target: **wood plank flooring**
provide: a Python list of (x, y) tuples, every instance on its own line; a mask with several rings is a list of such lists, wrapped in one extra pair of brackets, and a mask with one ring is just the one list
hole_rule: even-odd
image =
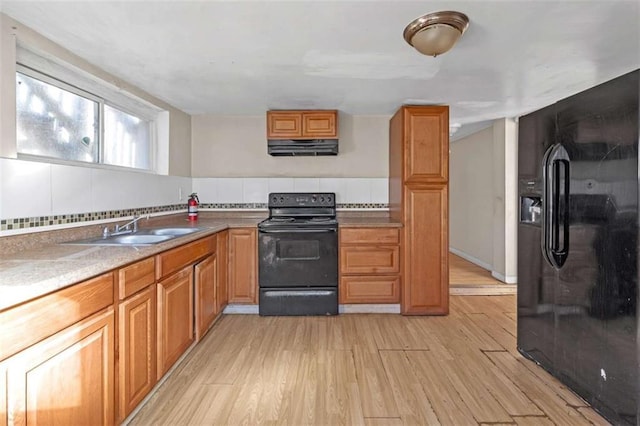
[(444, 317), (404, 317), (397, 315), (349, 314), (332, 317), (264, 317), (245, 315), (224, 315), (209, 333), (132, 421), (132, 425), (370, 425), (471, 425), (494, 424), (535, 425), (573, 425), (608, 424), (582, 400), (533, 363), (520, 356), (516, 350), (515, 296), (451, 296), (451, 315)]
[(503, 283), (492, 276), (491, 272), (463, 258), (452, 253), (449, 253), (449, 269), (450, 267), (449, 279), (451, 285), (458, 284), (494, 285)]
[(499, 295), (516, 294), (518, 287), (514, 284), (506, 284), (494, 278), (490, 272), (459, 256), (449, 252), (449, 271), (450, 295)]

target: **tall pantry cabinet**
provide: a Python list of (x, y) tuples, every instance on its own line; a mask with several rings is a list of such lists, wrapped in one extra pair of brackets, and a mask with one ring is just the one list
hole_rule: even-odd
[(390, 120), (389, 185), (390, 214), (393, 218), (402, 222), (401, 253), (401, 313), (407, 315), (447, 315), (449, 310), (448, 255), (448, 185), (449, 127), (448, 106), (402, 106)]

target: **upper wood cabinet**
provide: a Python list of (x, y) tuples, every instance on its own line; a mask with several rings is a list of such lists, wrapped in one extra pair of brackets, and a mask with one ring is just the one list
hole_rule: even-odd
[(389, 183), (389, 199), (391, 216), (403, 223), (401, 242), (401, 313), (406, 314), (426, 315), (431, 314), (447, 314), (449, 309), (448, 278), (448, 157), (449, 152), (448, 123), (448, 106), (402, 106), (390, 120)]
[(402, 107), (401, 112), (404, 137), (404, 167), (403, 178), (405, 183), (444, 183), (448, 182), (449, 126), (448, 107), (435, 106), (433, 107)]
[(228, 289), (229, 293), (228, 298), (229, 303), (256, 304), (257, 300), (257, 230), (254, 228), (240, 228), (229, 230), (229, 267), (228, 274), (229, 284)]
[(336, 110), (297, 110), (293, 111), (267, 111), (267, 139), (336, 139), (338, 136), (338, 116)]

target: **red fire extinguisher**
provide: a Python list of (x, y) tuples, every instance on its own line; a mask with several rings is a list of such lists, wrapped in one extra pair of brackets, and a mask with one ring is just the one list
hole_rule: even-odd
[(191, 221), (196, 221), (198, 218), (198, 210), (199, 200), (197, 196), (197, 193), (193, 193), (188, 197), (190, 197), (188, 201), (188, 220)]

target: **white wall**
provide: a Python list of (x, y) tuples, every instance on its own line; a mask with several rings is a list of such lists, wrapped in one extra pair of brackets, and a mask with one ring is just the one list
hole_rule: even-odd
[[(135, 87), (99, 69), (25, 26), (0, 13), (0, 90), (0, 155), (6, 158), (0, 158), (0, 218), (5, 219), (105, 211), (186, 203), (186, 196), (192, 191), (191, 168), (191, 119), (189, 115)], [(132, 94), (166, 111), (168, 136), (164, 142), (167, 150), (163, 157), (166, 164), (160, 168), (171, 176), (101, 167), (59, 164), (35, 161), (16, 160), (15, 96), (16, 46), (18, 42), (46, 57), (54, 59), (103, 81), (107, 84)], [(178, 196), (182, 191), (182, 199)]]
[(105, 211), (176, 204), (180, 202), (179, 193), (183, 192), (181, 202), (186, 203), (186, 197), (192, 190), (192, 183), (189, 177), (162, 176), (146, 173), (74, 166), (0, 158), (0, 218), (5, 219)]
[(491, 126), (451, 143), (450, 166), (450, 251), (492, 272), (493, 277), (505, 282), (514, 284), (517, 280), (517, 125), (513, 119), (501, 119), (493, 122)]
[(492, 275), (499, 280), (509, 283), (517, 283), (517, 234), (518, 212), (517, 171), (518, 157), (517, 149), (518, 143), (516, 120), (504, 118), (494, 121), (493, 128), (494, 172), (493, 186), (494, 194), (493, 203), (494, 207), (493, 226), (493, 264)]
[(267, 154), (266, 127), (266, 111), (264, 116), (231, 116), (201, 115), (192, 117), (192, 173), (194, 177), (256, 177), (267, 178), (271, 177), (354, 178), (388, 178), (388, 134), (389, 116), (352, 116), (345, 114), (339, 114), (339, 154), (335, 156), (305, 157), (274, 157)]
[(493, 127), (490, 127), (451, 143), (450, 150), (450, 245), (454, 252), (461, 253), (468, 259), (473, 258), (474, 262), (487, 269), (492, 269), (493, 263), (493, 180), (494, 167), (493, 158)]
[(383, 178), (193, 178), (193, 191), (197, 192), (200, 202), (205, 203), (267, 203), (269, 193), (274, 192), (336, 192), (336, 201), (340, 204), (350, 203), (363, 204), (388, 204), (388, 178)]

